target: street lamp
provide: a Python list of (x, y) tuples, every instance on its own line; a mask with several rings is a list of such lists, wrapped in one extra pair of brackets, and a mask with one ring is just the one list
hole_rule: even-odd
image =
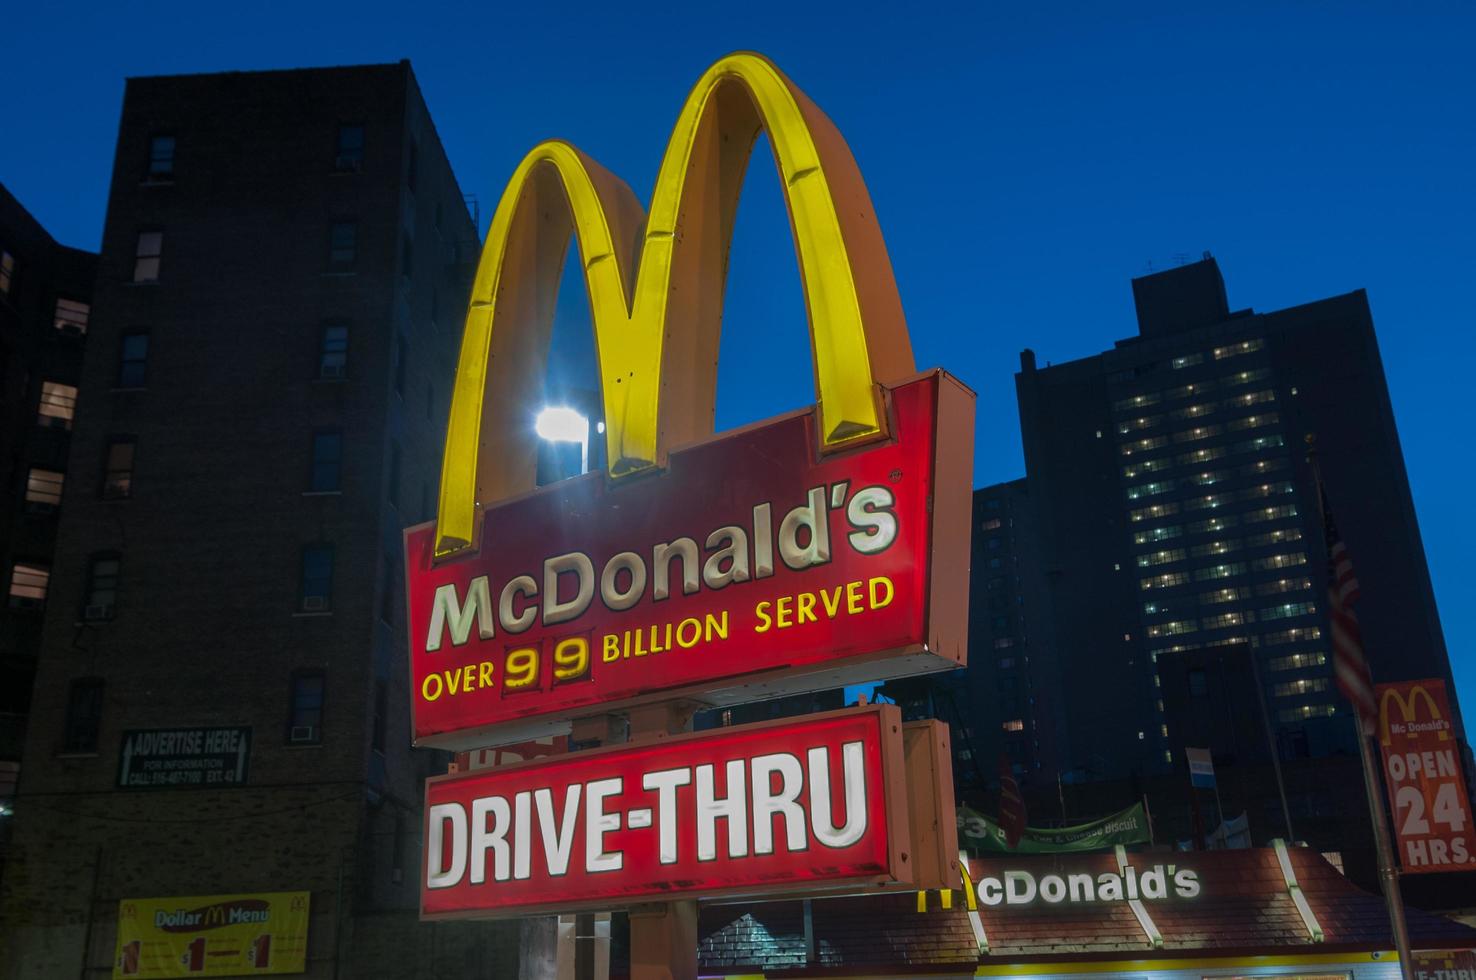
[(560, 406), (549, 406), (542, 409), (536, 417), (535, 430), (539, 437), (550, 442), (575, 442), (581, 446), (581, 460), (580, 475), (588, 471), (589, 433), (589, 420), (572, 408)]

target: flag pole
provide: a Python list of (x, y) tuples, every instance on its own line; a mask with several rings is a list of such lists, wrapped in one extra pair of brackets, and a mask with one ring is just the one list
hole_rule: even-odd
[(1256, 690), (1258, 704), (1269, 749), (1284, 821), (1287, 841), (1292, 844), (1296, 841), (1282, 772), (1279, 743), (1275, 736), (1265, 698), (1265, 691), (1259, 667), (1259, 659), (1254, 649), (1249, 649), (1248, 654)]
[[(1384, 896), (1403, 980), (1413, 980), (1413, 966), (1397, 868), (1392, 850), (1379, 773), (1374, 761), (1371, 740), (1373, 736), (1372, 726), (1355, 703), (1353, 717), (1378, 861), (1381, 887)], [(1315, 436), (1309, 433), (1306, 437), (1308, 449), (1306, 457), (1313, 474), (1319, 513), (1324, 529), (1324, 541), (1327, 541), (1327, 517), (1324, 491), (1315, 445)]]

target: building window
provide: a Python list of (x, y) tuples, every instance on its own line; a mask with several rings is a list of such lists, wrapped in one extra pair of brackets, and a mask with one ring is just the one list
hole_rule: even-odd
[(133, 281), (137, 283), (148, 283), (157, 282), (159, 278), (161, 262), (163, 232), (155, 230), (140, 232), (137, 241)]
[(89, 571), (83, 613), (84, 621), (94, 622), (111, 620), (114, 616), (121, 566), (121, 556), (116, 552), (105, 552), (92, 555)]
[(28, 473), (25, 497), (27, 511), (33, 513), (50, 513), (60, 506), (65, 474), (60, 472), (36, 468), (31, 468)]
[(349, 327), (344, 323), (330, 323), (323, 326), (320, 343), (318, 377), (323, 380), (334, 380), (346, 378), (346, 373), (349, 333)]
[(291, 697), (289, 708), (288, 735), (288, 744), (319, 744), (322, 739), (322, 727), (325, 696), (325, 679), (322, 672), (298, 672), (292, 676)]
[(98, 746), (100, 722), (103, 704), (104, 682), (96, 678), (83, 678), (72, 680), (69, 689), (62, 750), (67, 753), (82, 753), (95, 752)]
[(131, 436), (112, 436), (109, 441), (105, 459), (104, 475), (102, 483), (102, 495), (104, 499), (124, 499), (132, 496), (132, 477), (135, 458), (136, 438)]
[(1023, 719), (1016, 719), (1005, 720), (1002, 724), (1002, 730), (1010, 732), (1016, 732), (1023, 731), (1024, 727)]
[(312, 451), (312, 461), (310, 477), (310, 492), (333, 492), (341, 490), (342, 451), (342, 433), (337, 431), (324, 431), (313, 434)]
[(376, 679), (374, 686), (375, 697), (374, 704), (374, 714), (371, 732), (371, 745), (373, 750), (381, 754), (385, 751), (388, 708), (388, 698), (387, 683), (382, 679)]
[(304, 612), (325, 612), (331, 609), (331, 599), (334, 553), (331, 545), (311, 545), (304, 548), (302, 552), (300, 595), (300, 609)]
[(74, 418), (77, 395), (77, 388), (71, 385), (47, 381), (43, 382), (38, 410), (38, 423), (44, 427), (70, 429)]
[(346, 173), (359, 172), (363, 169), (365, 141), (365, 127), (361, 124), (340, 125), (338, 133), (335, 157), (335, 170)]
[(127, 333), (121, 338), (117, 384), (119, 388), (128, 389), (144, 388), (146, 382), (149, 345), (149, 337), (147, 333)]
[(329, 272), (348, 272), (353, 270), (356, 260), (357, 238), (357, 223), (353, 221), (339, 221), (332, 224), (330, 230), (329, 255)]
[(13, 564), (9, 589), (9, 604), (11, 608), (30, 609), (39, 608), (44, 605), (49, 585), (49, 570), (46, 566), (36, 563), (18, 561)]
[(53, 326), (61, 332), (77, 336), (86, 335), (91, 305), (79, 301), (62, 298), (57, 298), (54, 310)]
[(158, 135), (151, 138), (149, 148), (148, 175), (149, 179), (172, 178), (174, 171), (176, 141), (173, 135)]
[(12, 288), (15, 266), (14, 256), (8, 251), (0, 250), (0, 294), (10, 295)]

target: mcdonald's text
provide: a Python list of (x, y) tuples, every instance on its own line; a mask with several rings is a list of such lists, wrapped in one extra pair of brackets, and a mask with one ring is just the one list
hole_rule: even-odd
[(566, 730), (572, 717), (677, 695), (712, 705), (962, 664), (965, 586), (934, 574), (935, 563), (967, 563), (968, 457), (943, 459), (971, 411), (971, 395), (939, 371), (888, 390), (891, 437), (839, 454), (820, 455), (813, 411), (792, 414), (673, 452), (665, 472), (612, 484), (600, 472), (557, 483), (484, 511), (480, 547), (437, 561), (434, 523), (408, 529), (405, 541), (417, 743), (457, 748), (481, 747)]
[(1379, 709), (1378, 732), (1402, 871), (1407, 874), (1476, 869), (1476, 844), (1473, 840), (1472, 814), (1460, 762), (1458, 745), (1449, 722), (1450, 710), (1443, 681), (1432, 679), (1377, 685)]
[(900, 714), (886, 704), (579, 753), (427, 782), (422, 915), (524, 914), (544, 908), (618, 904), (677, 893), (737, 895), (784, 890), (907, 884), (903, 842), (908, 838)]

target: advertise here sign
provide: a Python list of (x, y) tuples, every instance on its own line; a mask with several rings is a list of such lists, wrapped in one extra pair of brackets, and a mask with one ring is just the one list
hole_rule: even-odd
[(570, 717), (677, 696), (717, 705), (962, 665), (967, 584), (968, 447), (972, 423), (972, 394), (940, 371), (885, 390), (890, 437), (841, 454), (819, 455), (815, 412), (796, 413), (673, 452), (664, 471), (612, 486), (601, 472), (563, 481), (485, 510), (480, 548), (437, 561), (435, 523), (406, 531), (412, 695), (416, 744), (471, 749), (567, 729)]
[(1443, 680), (1431, 679), (1376, 685), (1379, 704), (1379, 735), (1385, 778), (1398, 844), (1400, 865), (1404, 873), (1476, 870), (1476, 846), (1473, 842), (1472, 814), (1461, 766), (1459, 744), (1450, 720), (1451, 714)]
[(125, 731), (122, 737), (117, 785), (121, 788), (223, 788), (243, 785), (246, 781), (251, 743), (251, 730), (248, 726), (227, 728), (175, 728)]
[(907, 853), (911, 849), (900, 715), (895, 706), (879, 705), (595, 750), (427, 781), (422, 917), (521, 915), (551, 909), (602, 908), (643, 901), (797, 891), (812, 892), (911, 884)]
[(160, 898), (129, 898), (119, 902), (118, 936), (113, 973), (113, 978), (159, 978), (287, 974), (306, 972), (310, 892), (295, 892)]

